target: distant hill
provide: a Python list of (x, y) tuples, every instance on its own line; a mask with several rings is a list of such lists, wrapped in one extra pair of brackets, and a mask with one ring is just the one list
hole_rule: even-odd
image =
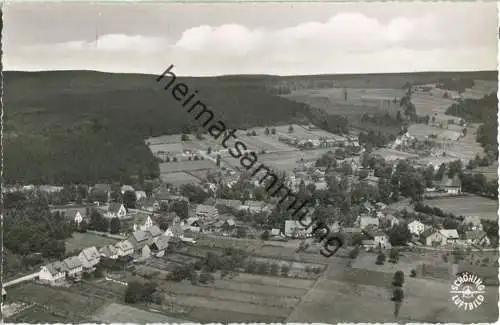
[[(141, 74), (118, 74), (89, 71), (64, 71), (24, 72), (6, 71), (4, 75), (4, 143), (5, 161), (4, 178), (7, 183), (58, 183), (79, 182), (88, 183), (110, 180), (128, 182), (131, 174), (141, 178), (158, 176), (158, 164), (144, 144), (143, 139), (150, 136), (178, 133), (189, 129), (194, 130), (192, 117), (155, 80), (156, 76)], [(267, 75), (242, 75), (211, 77), (178, 77), (178, 81), (184, 81), (191, 89), (199, 90), (197, 98), (206, 103), (229, 128), (243, 128), (273, 124), (290, 123), (307, 120), (335, 132), (346, 132), (348, 120), (272, 94), (272, 88), (278, 85), (313, 86), (318, 82), (335, 82), (344, 87), (391, 87), (400, 88), (406, 83), (419, 83), (430, 82), (439, 78), (451, 78), (496, 79), (496, 72), (445, 73), (431, 72), (410, 74), (328, 75), (283, 77)]]
[[(194, 120), (162, 85), (155, 81), (156, 75), (116, 74), (87, 71), (50, 71), (46, 72), (4, 72), (5, 178), (6, 182), (39, 183), (94, 182), (108, 180), (127, 181), (128, 176), (153, 177), (158, 175), (157, 163), (144, 144), (143, 139), (149, 136), (177, 133), (187, 130)], [(247, 85), (218, 78), (179, 78), (191, 88), (199, 90), (197, 98), (204, 101), (229, 128), (243, 128), (252, 126), (294, 122), (303, 119), (308, 112), (308, 107), (265, 92), (263, 87)]]

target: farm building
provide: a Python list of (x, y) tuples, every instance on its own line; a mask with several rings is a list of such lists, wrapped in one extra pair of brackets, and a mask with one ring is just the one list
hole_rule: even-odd
[(443, 237), (440, 232), (439, 232), (434, 229), (428, 229), (423, 232), (420, 236), (420, 240), (424, 245), (429, 246), (438, 246), (442, 245), (443, 239)]
[(118, 250), (112, 245), (106, 245), (99, 250), (101, 256), (111, 259), (118, 259)]
[(367, 215), (361, 215), (359, 219), (359, 224), (361, 229), (364, 229), (371, 225), (373, 225), (377, 227), (378, 229), (379, 225), (379, 219), (375, 217), (365, 216)]
[(66, 276), (66, 267), (59, 261), (55, 261), (55, 262), (42, 266), (39, 272), (39, 280), (54, 285), (60, 283), (64, 281)]
[(446, 173), (445, 173), (442, 178), (440, 183), (438, 187), (445, 191), (448, 194), (452, 194), (457, 195), (461, 193), (461, 181), (458, 175), (454, 175), (454, 177), (450, 179)]
[(66, 269), (66, 275), (69, 277), (79, 277), (83, 271), (83, 267), (82, 263), (78, 257), (77, 256), (73, 256), (65, 259), (62, 263)]
[(119, 256), (128, 256), (133, 254), (134, 250), (133, 245), (127, 240), (123, 240), (114, 245), (117, 250)]
[(141, 214), (137, 216), (136, 217), (133, 226), (133, 231), (145, 231), (152, 227), (153, 226), (153, 222), (150, 215)]
[(82, 264), (84, 270), (88, 271), (89, 270), (93, 270), (100, 260), (100, 255), (96, 247), (92, 246), (93, 247), (88, 247), (82, 250), (78, 256)]
[(156, 257), (160, 257), (164, 255), (168, 246), (170, 238), (171, 237), (164, 235), (162, 235), (156, 238), (151, 246), (152, 251), (155, 252)]
[(215, 219), (217, 218), (219, 214), (217, 209), (213, 206), (201, 204), (198, 204), (196, 208), (196, 212), (195, 212), (197, 216), (203, 219)]

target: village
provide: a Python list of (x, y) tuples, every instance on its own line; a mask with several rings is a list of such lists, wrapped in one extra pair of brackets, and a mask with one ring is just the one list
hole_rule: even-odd
[[(440, 155), (435, 166), (421, 162), (430, 156), (420, 149), (410, 131), (404, 132), (388, 146), (377, 149), (368, 141), (353, 133), (342, 137), (309, 125), (287, 125), (241, 131), (269, 165), (282, 171), (283, 182), (300, 197), (314, 199), (315, 216), (326, 222), (331, 230), (342, 234), (346, 240), (340, 252), (329, 260), (321, 255), (311, 227), (306, 229), (278, 205), (278, 198), (265, 193), (262, 179), (251, 177), (224, 149), (202, 134), (165, 136), (145, 140), (152, 152), (159, 158), (161, 181), (138, 181), (134, 184), (105, 183), (73, 186), (31, 185), (3, 187), (4, 195), (21, 194), (29, 202), (43, 199), (52, 214), (69, 225), (72, 235), (66, 239), (64, 259), (42, 258), (38, 271), (4, 282), (5, 314), (17, 321), (29, 320), (29, 310), (39, 313), (41, 308), (57, 319), (97, 321), (117, 321), (110, 316), (110, 310), (125, 301), (128, 305), (120, 305), (124, 313), (144, 312), (161, 314), (156, 320), (223, 321), (227, 315), (205, 294), (194, 293), (194, 288), (216, 287), (222, 295), (224, 290), (240, 291), (242, 283), (271, 283), (281, 301), (275, 306), (267, 302), (255, 302), (254, 319), (268, 321), (284, 320), (289, 313), (288, 291), (296, 289), (298, 298), (331, 269), (344, 268), (388, 274), (396, 268), (415, 278), (447, 278), (461, 270), (474, 268), (487, 282), (496, 281), (498, 239), (495, 235), (497, 201), (466, 191), (459, 176), (470, 171), (456, 157)], [(55, 309), (22, 293), (33, 292), (63, 292), (69, 296), (95, 296), (112, 304), (91, 306), (92, 316), (67, 311), (68, 307)], [(260, 288), (250, 289), (255, 297), (234, 302), (232, 321), (244, 320), (244, 303), (269, 295)], [(281, 288), (272, 277), (294, 281)], [(148, 283), (153, 283), (157, 286), (142, 295)]]

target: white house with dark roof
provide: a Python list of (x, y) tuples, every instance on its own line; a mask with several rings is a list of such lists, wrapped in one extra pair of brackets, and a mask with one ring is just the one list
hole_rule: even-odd
[(454, 177), (450, 179), (446, 173), (445, 173), (442, 178), (440, 185), (439, 183), (439, 188), (443, 189), (447, 194), (451, 194), (456, 195), (460, 194), (462, 191), (461, 181), (458, 175), (454, 175)]
[(51, 285), (58, 284), (64, 281), (66, 277), (66, 267), (59, 261), (55, 261), (55, 262), (42, 266), (39, 272), (39, 280), (51, 284)]
[(454, 244), (460, 238), (456, 229), (440, 229), (439, 232), (443, 237), (444, 242), (442, 243), (445, 244)]
[(127, 240), (123, 240), (115, 244), (115, 248), (117, 249), (118, 256), (129, 256), (133, 254), (134, 250), (134, 248), (132, 244)]
[(71, 256), (73, 257), (69, 257), (62, 261), (63, 264), (66, 268), (66, 273), (68, 277), (79, 277), (83, 271), (83, 267), (82, 263), (78, 257), (76, 256)]
[(91, 246), (93, 247), (88, 247), (82, 250), (78, 256), (80, 260), (84, 270), (91, 270), (95, 269), (95, 267), (99, 262), (101, 257), (99, 252), (95, 246)]

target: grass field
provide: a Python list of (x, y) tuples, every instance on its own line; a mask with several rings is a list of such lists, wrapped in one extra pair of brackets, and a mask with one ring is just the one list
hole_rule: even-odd
[(200, 182), (200, 180), (194, 176), (184, 172), (175, 172), (173, 173), (161, 173), (160, 177), (162, 181), (179, 186), (185, 184), (195, 184)]
[(452, 213), (457, 216), (473, 216), (477, 215), (485, 219), (494, 220), (498, 220), (498, 201), (496, 200), (470, 195), (472, 196), (449, 197), (429, 200), (425, 200), (423, 203), (432, 207), (437, 207), (446, 212)]
[[(351, 268), (340, 269), (336, 266), (332, 265), (333, 270), (326, 276), (320, 279), (309, 293), (302, 298), (300, 303), (287, 319), (287, 322), (306, 322), (311, 323), (330, 322), (364, 322), (368, 319), (372, 322), (396, 322), (392, 314), (394, 306), (390, 299), (390, 284), (392, 280), (392, 274), (373, 271), (350, 269)], [(458, 310), (451, 300), (450, 285), (447, 281), (434, 281), (425, 279), (411, 278), (406, 276), (404, 288), (405, 298), (400, 315), (400, 321), (411, 322), (457, 322), (461, 323), (472, 322), (490, 322), (498, 318), (498, 292), (493, 288), (488, 288), (484, 303), (478, 310), (471, 312), (466, 312)]]
[(92, 320), (96, 322), (111, 323), (131, 323), (131, 322), (140, 324), (153, 323), (180, 323), (187, 322), (187, 320), (175, 318), (158, 313), (144, 310), (121, 304), (115, 303), (111, 303), (111, 304), (103, 306), (92, 315)]
[(71, 252), (93, 246), (100, 248), (106, 245), (111, 244), (118, 242), (118, 240), (106, 237), (105, 237), (90, 233), (79, 233), (75, 232), (72, 236), (66, 240), (66, 252)]
[[(91, 297), (66, 290), (62, 288), (56, 288), (29, 283), (24, 284), (9, 288), (9, 300), (13, 301), (18, 300), (31, 301), (49, 308), (49, 309), (57, 314), (63, 314), (66, 322), (78, 322), (88, 320), (88, 315), (90, 315), (103, 305), (104, 299), (95, 296)], [(43, 312), (36, 315), (36, 321), (40, 323), (48, 322), (52, 319), (46, 319), (38, 317), (52, 316)], [(29, 314), (29, 309), (25, 311)]]

